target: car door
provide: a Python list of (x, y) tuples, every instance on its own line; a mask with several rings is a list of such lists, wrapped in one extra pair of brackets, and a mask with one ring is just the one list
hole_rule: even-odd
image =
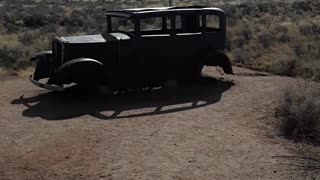
[(139, 63), (142, 68), (142, 72), (149, 77), (154, 79), (158, 79), (167, 76), (172, 70), (175, 63), (176, 56), (175, 49), (175, 39), (170, 32), (170, 18), (166, 16), (163, 15), (159, 16), (155, 16), (143, 18), (140, 19), (140, 30), (141, 34), (139, 39), (137, 41), (139, 48)]

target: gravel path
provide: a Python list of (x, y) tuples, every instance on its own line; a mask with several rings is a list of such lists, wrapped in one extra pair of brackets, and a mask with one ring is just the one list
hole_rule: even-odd
[(292, 155), (294, 145), (276, 136), (270, 124), (273, 114), (273, 107), (283, 88), (296, 82), (293, 78), (272, 76), (240, 68), (235, 69), (236, 75), (219, 75), (214, 68), (206, 68), (203, 73), (208, 77), (203, 79), (199, 84), (188, 88), (179, 88), (172, 86), (157, 90), (146, 92), (135, 92), (105, 97), (93, 95), (89, 92), (82, 92), (74, 88), (63, 93), (49, 93), (34, 86), (24, 78), (3, 79), (0, 86), (0, 179), (256, 179), (304, 179), (300, 171), (295, 171), (286, 165), (287, 160), (274, 157), (282, 155)]

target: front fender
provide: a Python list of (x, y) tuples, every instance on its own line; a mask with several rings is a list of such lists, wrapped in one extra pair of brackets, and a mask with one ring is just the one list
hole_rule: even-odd
[(50, 84), (68, 84), (72, 83), (83, 84), (93, 84), (100, 81), (102, 76), (103, 70), (103, 64), (100, 62), (96, 60), (88, 58), (77, 58), (79, 59), (74, 59), (63, 64), (50, 78), (48, 82)]
[(52, 56), (52, 51), (44, 51), (40, 52), (31, 57), (30, 61), (33, 62), (31, 61), (35, 61), (47, 56)]
[(44, 78), (48, 78), (52, 74), (53, 68), (53, 64), (52, 51), (45, 51), (38, 53), (32, 57), (31, 57), (30, 61), (36, 61), (37, 64), (36, 65), (35, 71), (33, 77), (34, 80), (38, 80)]

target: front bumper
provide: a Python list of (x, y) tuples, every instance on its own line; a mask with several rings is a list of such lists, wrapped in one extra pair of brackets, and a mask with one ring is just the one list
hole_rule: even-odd
[(64, 91), (64, 87), (62, 86), (55, 85), (51, 84), (46, 84), (41, 82), (34, 79), (32, 75), (30, 75), (29, 80), (35, 85), (42, 88), (52, 91)]

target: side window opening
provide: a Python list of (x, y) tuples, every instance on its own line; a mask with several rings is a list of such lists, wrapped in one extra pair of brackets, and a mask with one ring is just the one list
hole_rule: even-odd
[(149, 17), (147, 18), (142, 18), (140, 21), (140, 30), (142, 31), (146, 31), (161, 30), (162, 28), (162, 17)]
[(115, 31), (119, 31), (134, 32), (135, 27), (134, 22), (132, 19), (119, 17), (113, 17), (112, 20), (112, 29), (113, 33)]
[[(164, 29), (168, 30), (171, 30), (171, 18), (168, 16), (167, 15), (165, 19), (166, 23), (166, 28)], [(168, 32), (169, 34), (169, 31)]]
[(177, 15), (175, 19), (176, 23), (176, 27), (177, 33), (182, 33), (182, 20), (181, 15)]
[(215, 32), (219, 31), (220, 27), (219, 23), (220, 21), (218, 16), (214, 15), (207, 15), (206, 18), (206, 28), (207, 32)]
[(170, 25), (170, 18), (165, 16), (158, 16), (154, 17), (150, 17), (142, 18), (140, 20), (140, 28), (141, 34), (142, 36), (155, 35), (155, 36), (160, 35), (169, 35)]
[(202, 28), (202, 20), (201, 15), (181, 15), (183, 16), (177, 15), (176, 18), (176, 22), (177, 34), (179, 35), (184, 34), (197, 33), (201, 33), (202, 31), (201, 26)]

